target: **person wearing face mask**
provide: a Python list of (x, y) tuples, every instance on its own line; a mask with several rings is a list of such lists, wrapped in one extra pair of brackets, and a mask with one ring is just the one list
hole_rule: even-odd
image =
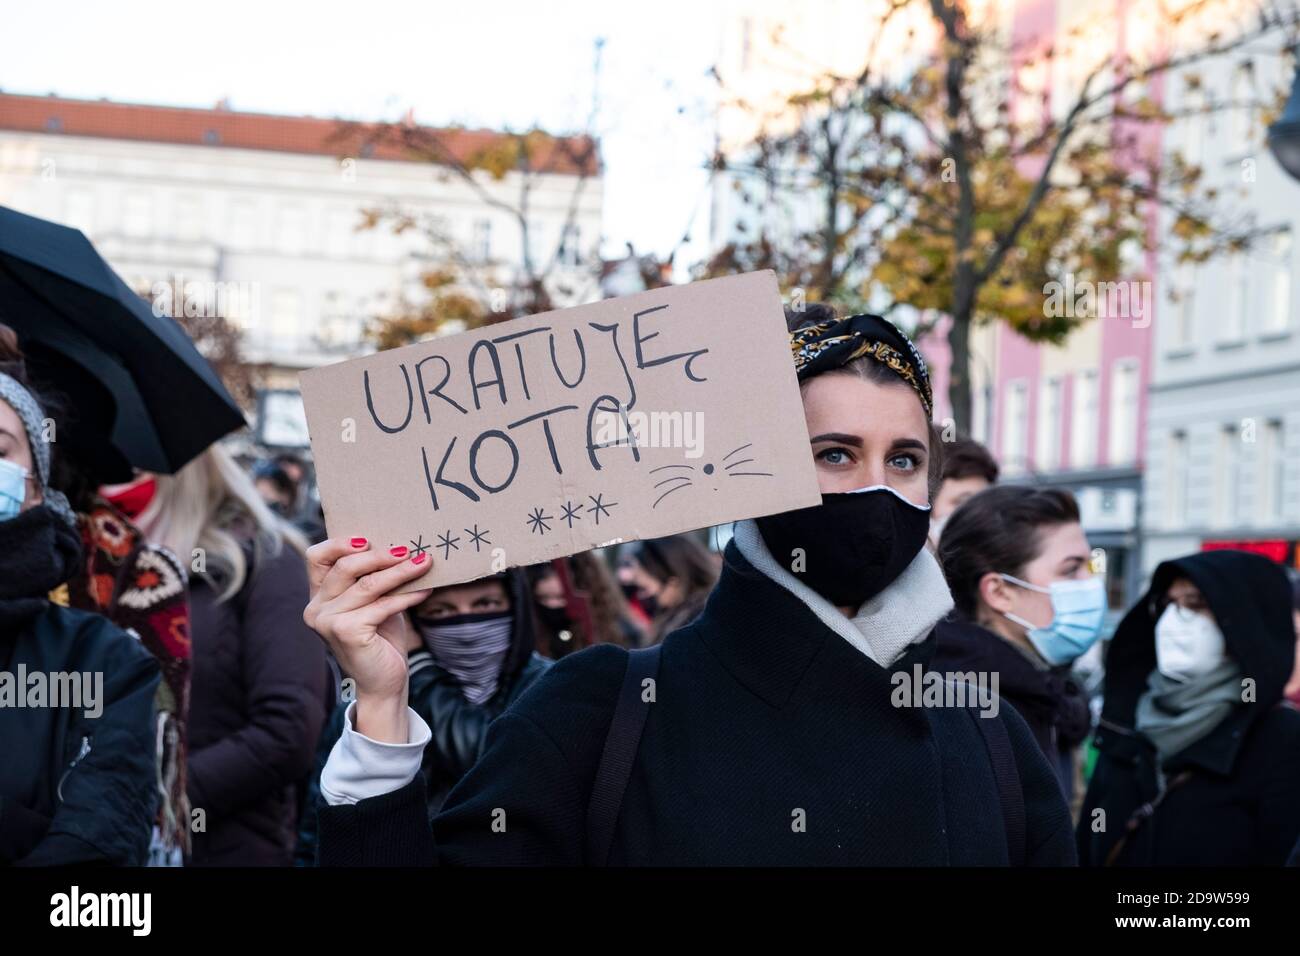
[(628, 559), (631, 570), (630, 579), (635, 588), (639, 604), (650, 616), (650, 643), (658, 643), (667, 634), (688, 623), (700, 613), (718, 576), (713, 557), (705, 547), (689, 535), (681, 534), (636, 542), (629, 548)]
[[(838, 319), (823, 312), (795, 316), (790, 342), (810, 440), (783, 453), (811, 456), (822, 494), (821, 505), (737, 523), (716, 585), (699, 617), (644, 651), (600, 644), (559, 661), (491, 727), (482, 755), (429, 825), (419, 763), (432, 731), (406, 703), (403, 643), (409, 630), (400, 611), (423, 598), (393, 590), (424, 570), (345, 539), (332, 539), (312, 549), (314, 596), (303, 617), (327, 640), (358, 687), (342, 735), (323, 772), (320, 857), (326, 864), (781, 865), (1070, 865), (1075, 859), (1069, 815), (1055, 776), (1023, 720), (1006, 706), (983, 718), (972, 706), (901, 703), (895, 690), (932, 658), (934, 626), (953, 606), (942, 572), (928, 548), (929, 498), (938, 477), (930, 384), (923, 360), (900, 331), (876, 315)], [(494, 813), (508, 816), (505, 828), (490, 826)]]
[(537, 619), (537, 650), (545, 657), (555, 660), (595, 643), (615, 643), (630, 647), (642, 646), (645, 629), (631, 614), (606, 565), (595, 553), (586, 552), (529, 567), (528, 574), (532, 587), (534, 611)]
[(1090, 549), (1080, 523), (1077, 504), (1069, 491), (1002, 485), (978, 493), (959, 508), (945, 526), (938, 553), (956, 605), (955, 613), (939, 624), (935, 667), (944, 671), (998, 673), (1000, 696), (1024, 718), (1052, 765), (1068, 800), (1074, 792), (1076, 750), (1090, 729), (1087, 697), (1070, 673), (1072, 662), (1098, 641), (1107, 604), (1103, 579), (1092, 575)]
[(158, 664), (140, 644), (104, 617), (58, 605), (48, 595), (62, 590), (81, 558), (74, 516), (64, 495), (50, 486), (51, 444), (46, 437), (46, 414), (24, 380), (0, 372), (0, 739), (4, 756), (0, 763), (0, 865), (143, 864), (147, 858), (158, 796), (154, 765), (155, 697), (160, 679)]
[(1222, 549), (1162, 562), (1155, 570), (1149, 592), (1123, 619), (1107, 651), (1104, 707), (1095, 737), (1098, 757), (1085, 797), (1077, 834), (1081, 861), (1088, 866), (1282, 866), (1300, 834), (1300, 714), (1281, 696), (1295, 655), (1288, 586), (1282, 567), (1258, 555)]
[[(524, 569), (516, 568), (482, 580), (435, 589), (406, 616), (410, 624), (404, 645), (407, 655), (410, 705), (431, 730), (419, 767), (430, 820), (439, 810), (453, 787), (478, 759), (485, 741), (488, 726), (544, 673), (551, 663), (533, 650), (536, 640), (529, 581)], [(317, 752), (317, 764), (299, 831), (294, 861), (301, 866), (316, 865), (322, 772), (345, 727), (345, 715), (352, 695), (346, 694), (323, 730)]]

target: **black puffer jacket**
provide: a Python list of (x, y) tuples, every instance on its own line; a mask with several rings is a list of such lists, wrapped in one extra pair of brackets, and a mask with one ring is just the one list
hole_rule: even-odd
[[(1150, 592), (1124, 617), (1106, 655), (1106, 699), (1095, 740), (1099, 754), (1083, 805), (1077, 834), (1081, 864), (1103, 865), (1140, 807), (1158, 800), (1154, 813), (1129, 834), (1114, 861), (1116, 865), (1283, 865), (1300, 835), (1300, 714), (1282, 700), (1282, 691), (1293, 666), (1295, 644), (1288, 583), (1282, 568), (1264, 558), (1239, 551), (1210, 551), (1163, 563), (1155, 571)], [(1151, 595), (1162, 595), (1178, 576), (1191, 580), (1204, 596), (1244, 677), (1255, 681), (1255, 701), (1238, 704), (1213, 730), (1163, 763), (1167, 781), (1189, 772), (1181, 784), (1162, 792), (1157, 780), (1155, 748), (1134, 726), (1136, 707), (1156, 664)]]
[[(159, 795), (155, 781), (154, 696), (160, 680), (159, 665), (141, 644), (103, 617), (50, 604), (43, 596), (46, 588), (69, 575), (80, 547), (74, 533), (46, 508), (38, 506), (5, 523), (0, 542), (0, 696), (0, 865), (145, 864)], [(90, 694), (77, 703), (88, 706), (52, 706), (50, 696), (39, 707), (32, 698), (34, 674), (51, 686), (51, 675), (91, 675)], [(23, 707), (11, 695), (23, 694)]]
[[(424, 752), (422, 771), (430, 820), (441, 808), (452, 788), (472, 767), (482, 752), (489, 725), (545, 672), (552, 663), (534, 652), (535, 634), (530, 587), (522, 568), (506, 572), (512, 607), (516, 609), (511, 647), (503, 663), (501, 679), (495, 696), (479, 706), (466, 701), (454, 676), (437, 664), (430, 652), (422, 649), (409, 655), (409, 704), (429, 726), (433, 735)], [(305, 866), (314, 865), (317, 843), (316, 809), (323, 803), (319, 789), (321, 772), (336, 741), (342, 734), (347, 702), (336, 707), (323, 733), (317, 751), (317, 762), (299, 832), (295, 863)]]

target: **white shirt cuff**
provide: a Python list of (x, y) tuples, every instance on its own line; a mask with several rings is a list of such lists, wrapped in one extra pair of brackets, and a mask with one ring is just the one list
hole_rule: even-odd
[(409, 784), (420, 770), (425, 747), (431, 739), (431, 729), (416, 712), (408, 708), (409, 741), (404, 744), (383, 743), (364, 736), (353, 729), (356, 704), (354, 700), (346, 709), (343, 732), (331, 751), (321, 775), (321, 792), (328, 805), (354, 804), (361, 800), (395, 791)]

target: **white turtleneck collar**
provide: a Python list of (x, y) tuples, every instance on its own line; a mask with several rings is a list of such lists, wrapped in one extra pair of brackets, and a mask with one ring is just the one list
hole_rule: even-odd
[(909, 646), (925, 638), (937, 622), (944, 618), (954, 606), (945, 578), (934, 556), (924, 547), (897, 579), (880, 593), (863, 604), (852, 618), (848, 618), (831, 603), (811, 589), (772, 557), (754, 521), (744, 520), (735, 524), (734, 539), (742, 555), (760, 572), (787, 590), (813, 611), (824, 623), (870, 659), (883, 667), (888, 667), (901, 656)]

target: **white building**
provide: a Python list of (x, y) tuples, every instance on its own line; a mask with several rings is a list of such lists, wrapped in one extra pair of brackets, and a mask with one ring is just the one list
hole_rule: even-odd
[[(397, 208), (420, 217), (435, 217), (480, 278), (509, 285), (522, 258), (521, 230), (511, 211), (517, 204), (524, 172), (510, 171), (499, 180), (478, 172), (473, 182), (386, 144), (365, 147), (361, 135), (332, 119), (241, 113), (224, 108), (190, 109), (0, 94), (0, 204), (82, 229), (132, 287), (146, 291), (181, 280), (243, 327), (245, 359), (263, 368), (267, 387), (296, 389), (296, 371), (365, 352), (364, 325), (418, 292), (418, 276), (437, 261), (438, 252), (415, 230), (399, 236), (386, 227), (358, 231), (365, 209)], [(602, 179), (596, 144), (573, 137), (532, 159), (528, 220), (534, 261), (562, 252), (548, 283), (565, 306), (599, 296), (594, 263), (601, 229)], [(503, 134), (473, 130), (428, 130), (462, 162), (506, 142)]]
[[(1201, 165), (1208, 184), (1218, 187), (1231, 213), (1268, 234), (1247, 252), (1213, 260), (1202, 266), (1167, 266), (1158, 277), (1160, 311), (1148, 408), (1144, 501), (1145, 573), (1164, 559), (1209, 547), (1233, 545), (1257, 550), (1294, 567), (1300, 560), (1295, 542), (1300, 538), (1300, 315), (1297, 308), (1296, 240), (1300, 227), (1300, 186), (1278, 166), (1265, 146), (1263, 120), (1243, 108), (1183, 121), (1166, 136), (1166, 148), (1179, 149), (1189, 162)], [(1171, 88), (1175, 109), (1194, 111), (1211, 102), (1245, 102), (1292, 78), (1281, 56), (1254, 51), (1252, 67), (1243, 64), (1248, 54), (1197, 67), (1200, 83), (1192, 87), (1174, 77)], [(1178, 300), (1171, 303), (1166, 294), (1172, 287)]]

